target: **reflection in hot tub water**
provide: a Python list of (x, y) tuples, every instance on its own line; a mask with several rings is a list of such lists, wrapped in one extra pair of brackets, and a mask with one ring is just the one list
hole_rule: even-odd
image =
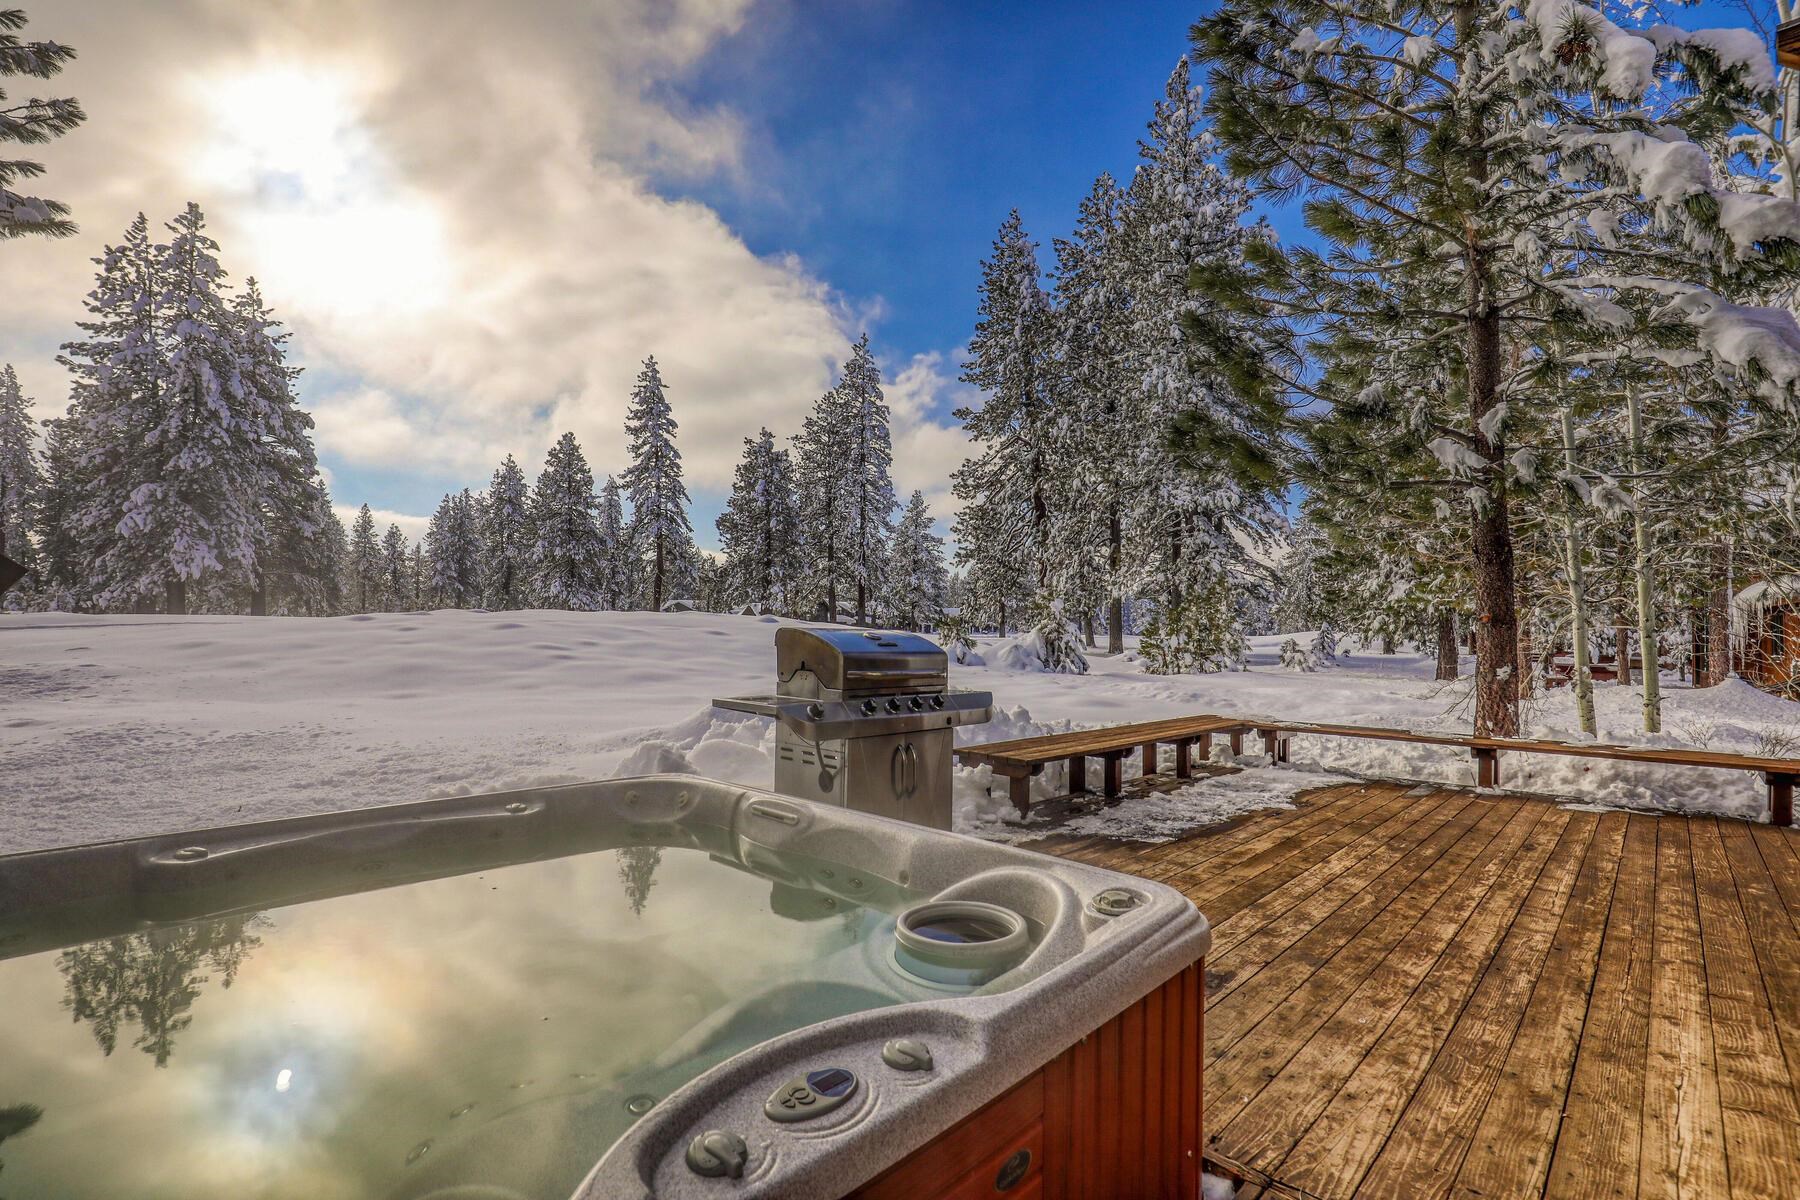
[[(43, 1116), (0, 1146), (8, 1195), (206, 1199), (212, 1197), (419, 1197), (452, 1185), (477, 1184), (561, 1200), (628, 1125), (689, 1078), (758, 1041), (838, 1015), (921, 997), (869, 945), (892, 936), (891, 913), (752, 874), (693, 850), (635, 847), (485, 871), (233, 917), (169, 926), (0, 964), (0, 1117), (13, 1105), (37, 1106)], [(880, 903), (893, 909), (919, 898), (888, 888)]]

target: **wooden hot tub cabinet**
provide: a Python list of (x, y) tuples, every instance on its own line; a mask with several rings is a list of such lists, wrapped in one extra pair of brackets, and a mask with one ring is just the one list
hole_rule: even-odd
[[(847, 1200), (973, 1200), (1001, 1195), (1018, 1200), (1107, 1200), (1121, 1197), (1196, 1200), (1200, 1194), (1202, 1127), (1203, 963), (1195, 963), (1068, 1049), (1034, 1074), (851, 1195)], [(1028, 1166), (1016, 1160), (1021, 1151), (1030, 1155)]]

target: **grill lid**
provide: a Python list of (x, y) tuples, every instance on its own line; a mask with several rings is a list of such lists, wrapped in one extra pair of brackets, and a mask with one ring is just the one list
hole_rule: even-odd
[(787, 626), (776, 630), (777, 683), (784, 695), (815, 695), (802, 671), (811, 675), (817, 688), (835, 691), (845, 696), (943, 690), (948, 682), (948, 659), (944, 650), (917, 634), (839, 629), (818, 629)]

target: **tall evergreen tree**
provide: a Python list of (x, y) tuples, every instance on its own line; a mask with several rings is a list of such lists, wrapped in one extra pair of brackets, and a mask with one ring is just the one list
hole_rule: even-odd
[(27, 568), (30, 586), (41, 586), (44, 581), (37, 577), (42, 569), (35, 540), (45, 491), (43, 472), (39, 465), (28, 402), (21, 389), (12, 364), (0, 364), (0, 552)]
[(849, 425), (849, 459), (844, 465), (847, 486), (849, 546), (847, 560), (850, 582), (855, 587), (857, 623), (867, 624), (871, 596), (881, 587), (896, 500), (891, 474), (892, 454), (888, 407), (883, 396), (879, 368), (872, 357), (865, 332), (854, 346), (838, 388)]
[(350, 585), (349, 601), (354, 613), (367, 613), (375, 610), (380, 606), (382, 591), (382, 557), (372, 512), (368, 504), (363, 503), (351, 528), (348, 545), (348, 574)]
[(837, 621), (840, 608), (839, 586), (847, 577), (853, 532), (850, 507), (844, 489), (844, 464), (851, 458), (853, 426), (842, 387), (834, 387), (823, 394), (795, 439), (796, 455), (795, 486), (806, 548), (803, 586), (807, 594), (807, 605), (823, 610), (825, 620)]
[[(0, 158), (0, 239), (32, 235), (66, 237), (77, 231), (65, 203), (21, 194), (13, 190), (15, 183), (42, 175), (42, 164), (34, 161)], [(0, 87), (0, 143), (43, 144), (70, 131), (86, 118), (81, 106), (74, 98), (39, 99), (34, 97), (9, 104), (7, 91)], [(0, 80), (16, 75), (48, 81), (77, 55), (73, 47), (45, 41), (27, 42), (15, 34), (27, 24), (23, 10), (0, 8)]]
[(397, 524), (391, 523), (382, 538), (380, 550), (380, 573), (381, 577), (380, 606), (383, 611), (394, 612), (406, 611), (410, 607), (409, 570), (409, 547), (405, 535)]
[(601, 560), (599, 595), (601, 607), (622, 610), (630, 608), (639, 590), (640, 557), (632, 541), (630, 527), (625, 517), (620, 486), (610, 474), (601, 490), (597, 520)]
[(40, 535), (39, 546), (43, 581), (51, 594), (51, 604), (56, 607), (80, 607), (84, 593), (78, 591), (85, 577), (84, 544), (77, 515), (81, 491), (81, 455), (77, 441), (82, 426), (73, 417), (51, 418), (43, 422), (45, 431), (43, 500), (38, 513)]
[(776, 449), (771, 432), (764, 427), (757, 438), (745, 438), (743, 457), (736, 469), (731, 496), (716, 523), (724, 556), (722, 584), (727, 602), (733, 605), (748, 603), (783, 609), (789, 607), (794, 563), (799, 551), (799, 524), (790, 457), (786, 450)]
[(471, 492), (465, 488), (461, 492), (446, 494), (427, 528), (425, 550), (431, 576), (430, 585), (438, 604), (455, 608), (472, 607), (480, 602), (480, 595), (478, 507)]
[(644, 360), (632, 394), (625, 425), (630, 463), (619, 479), (631, 501), (634, 536), (646, 559), (649, 608), (655, 612), (673, 592), (668, 590), (673, 565), (686, 556), (691, 545), (691, 525), (687, 512), (689, 497), (682, 479), (681, 456), (674, 443), (678, 427), (666, 398), (657, 363), (652, 355)]
[(591, 611), (606, 607), (607, 548), (596, 520), (597, 503), (591, 470), (572, 432), (564, 434), (550, 452), (530, 498), (529, 516), (536, 540), (532, 551), (532, 586), (537, 601), (542, 607)]
[(889, 568), (886, 604), (891, 619), (905, 628), (916, 630), (935, 628), (942, 617), (948, 589), (947, 569), (944, 562), (942, 540), (934, 531), (932, 519), (921, 491), (914, 490), (894, 533)]
[(483, 605), (489, 609), (504, 610), (526, 607), (531, 552), (534, 542), (530, 527), (527, 480), (510, 453), (494, 474), (487, 494), (481, 506), (480, 538)]
[[(1315, 0), (1230, 0), (1194, 28), (1199, 53), (1213, 65), (1210, 110), (1232, 171), (1269, 195), (1305, 194), (1308, 223), (1327, 243), (1322, 249), (1252, 244), (1247, 271), (1194, 272), (1192, 283), (1260, 326), (1244, 337), (1198, 313), (1188, 323), (1242, 393), (1330, 401), (1359, 397), (1365, 419), (1411, 435), (1428, 431), (1442, 471), (1437, 479), (1388, 481), (1432, 488), (1467, 521), (1476, 634), (1475, 730), (1486, 735), (1518, 733), (1518, 603), (1511, 493), (1520, 476), (1511, 427), (1537, 425), (1559, 402), (1558, 347), (1695, 351), (1750, 384), (1753, 401), (1790, 406), (1800, 344), (1790, 316), (1777, 322), (1732, 304), (1712, 282), (1796, 269), (1800, 217), (1782, 197), (1727, 195), (1713, 181), (1703, 144), (1738, 123), (1760, 106), (1772, 77), (1765, 54), (1734, 38), (1665, 27), (1640, 35), (1579, 4), (1542, 0), (1516, 10), (1463, 3), (1409, 3), (1373, 11)], [(1437, 378), (1445, 385), (1426, 395), (1419, 381)]]
[[(1049, 489), (1056, 431), (1052, 402), (1052, 356), (1054, 344), (1051, 309), (1042, 289), (1035, 243), (1027, 236), (1016, 209), (1002, 223), (990, 258), (983, 262), (978, 317), (961, 378), (985, 391), (983, 404), (958, 408), (955, 415), (983, 451), (955, 472), (955, 491), (966, 503), (958, 519), (958, 549), (965, 559), (979, 546), (983, 554), (1008, 556), (1025, 564), (1036, 593), (1047, 592), (1052, 561)], [(980, 526), (979, 536), (965, 536), (964, 526)]]

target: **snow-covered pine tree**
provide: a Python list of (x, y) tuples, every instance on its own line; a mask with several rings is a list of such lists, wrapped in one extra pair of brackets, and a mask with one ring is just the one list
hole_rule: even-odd
[(933, 530), (933, 520), (921, 491), (914, 490), (895, 529), (890, 553), (884, 617), (904, 629), (927, 630), (936, 628), (943, 615), (948, 585), (942, 540)]
[(1135, 437), (1119, 448), (1129, 477), (1125, 560), (1138, 571), (1137, 590), (1168, 606), (1179, 606), (1188, 591), (1223, 586), (1231, 593), (1248, 586), (1259, 572), (1246, 546), (1268, 547), (1281, 523), (1272, 498), (1283, 477), (1276, 463), (1281, 407), (1258, 392), (1240, 393), (1187, 328), (1200, 316), (1224, 321), (1219, 305), (1193, 292), (1189, 278), (1240, 267), (1247, 247), (1268, 239), (1265, 229), (1248, 225), (1249, 191), (1217, 166), (1217, 147), (1202, 117), (1202, 96), (1184, 59), (1176, 64), (1140, 145), (1141, 163), (1126, 194), (1118, 242), (1130, 296), (1129, 362), (1135, 383), (1125, 427), (1160, 431), (1164, 437)]
[(807, 605), (825, 620), (837, 621), (840, 608), (839, 586), (849, 577), (848, 561), (853, 535), (844, 485), (844, 465), (851, 456), (852, 425), (842, 387), (833, 387), (820, 397), (795, 440), (795, 485), (802, 526), (805, 567), (803, 583)]
[(732, 605), (752, 604), (785, 611), (790, 607), (794, 568), (799, 552), (799, 521), (790, 456), (785, 449), (777, 449), (771, 432), (764, 427), (756, 438), (745, 438), (743, 456), (737, 465), (732, 492), (716, 523), (723, 555), (725, 599)]
[(480, 568), (483, 607), (494, 610), (507, 610), (527, 607), (531, 552), (535, 542), (530, 525), (528, 506), (528, 487), (522, 470), (509, 453), (493, 475), (488, 492), (480, 504)]
[(427, 589), (431, 571), (425, 555), (423, 540), (414, 540), (409, 560), (407, 578), (410, 601), (408, 606), (411, 611), (422, 611), (428, 607)]
[(81, 483), (79, 436), (81, 425), (72, 417), (45, 419), (44, 482), (38, 518), (40, 563), (50, 606), (59, 610), (72, 610), (81, 607), (84, 595), (78, 590), (84, 577), (85, 556), (77, 514)]
[[(1517, 475), (1509, 426), (1538, 424), (1567, 376), (1539, 360), (1560, 341), (1604, 340), (1617, 353), (1695, 352), (1748, 383), (1752, 399), (1789, 412), (1800, 367), (1800, 330), (1789, 315), (1738, 306), (1712, 286), (1719, 280), (1792, 272), (1800, 261), (1800, 210), (1781, 196), (1730, 194), (1715, 184), (1702, 142), (1754, 115), (1774, 80), (1761, 42), (1725, 31), (1629, 30), (1570, 0), (1532, 0), (1523, 11), (1440, 2), (1367, 10), (1315, 0), (1230, 0), (1194, 28), (1201, 55), (1213, 63), (1211, 112), (1233, 171), (1263, 190), (1308, 193), (1308, 224), (1331, 243), (1323, 250), (1253, 246), (1249, 271), (1194, 274), (1195, 285), (1247, 314), (1278, 319), (1235, 341), (1215, 327), (1204, 339), (1247, 394), (1259, 388), (1328, 401), (1383, 388), (1406, 398), (1398, 428), (1431, 431), (1442, 474), (1412, 484), (1437, 488), (1467, 507), (1477, 635), (1475, 730), (1488, 735), (1517, 733), (1517, 585), (1510, 489)], [(1450, 385), (1436, 396), (1410, 394), (1442, 367)]]
[(1129, 468), (1144, 451), (1132, 442), (1143, 435), (1125, 417), (1136, 389), (1131, 363), (1131, 295), (1121, 234), (1124, 194), (1110, 174), (1101, 174), (1081, 203), (1072, 237), (1054, 241), (1057, 264), (1054, 295), (1056, 446), (1055, 469), (1049, 478), (1056, 558), (1053, 590), (1084, 615), (1105, 607), (1109, 653), (1123, 653), (1126, 564), (1124, 556), (1125, 506), (1138, 481)]
[(655, 612), (673, 594), (669, 589), (672, 564), (687, 555), (693, 530), (687, 513), (689, 497), (682, 479), (681, 456), (674, 443), (678, 427), (664, 393), (665, 387), (653, 355), (644, 360), (633, 391), (625, 422), (630, 463), (619, 478), (632, 505), (632, 524), (638, 547), (644, 555), (649, 608)]
[(1037, 615), (1029, 640), (1034, 643), (1042, 669), (1048, 673), (1071, 674), (1086, 674), (1090, 666), (1067, 620), (1063, 615), (1059, 604), (1052, 602), (1044, 605)]
[(321, 531), (319, 495), (323, 488), (312, 438), (313, 418), (300, 408), (293, 382), (301, 372), (287, 364), (285, 346), (288, 336), (265, 303), (255, 278), (251, 276), (230, 304), (231, 326), (249, 412), (259, 427), (252, 442), (259, 481), (255, 492), (259, 518), (249, 583), (251, 615), (266, 615), (272, 591), (282, 604), (305, 608), (304, 599), (323, 583), (320, 571), (331, 567), (330, 559), (314, 544)]
[[(1002, 223), (990, 257), (982, 263), (978, 319), (960, 378), (984, 390), (983, 404), (955, 409), (955, 415), (982, 450), (954, 472), (954, 489), (965, 505), (957, 523), (958, 561), (970, 563), (972, 574), (1010, 575), (1011, 569), (997, 562), (978, 563), (973, 555), (1005, 556), (1021, 564), (1033, 596), (1048, 592), (1053, 556), (1049, 483), (1056, 439), (1051, 362), (1055, 341), (1050, 305), (1041, 286), (1036, 244), (1026, 234), (1016, 209)], [(965, 536), (964, 527), (979, 528), (979, 536)]]
[(425, 542), (426, 557), (430, 573), (429, 585), (439, 606), (467, 608), (480, 604), (481, 586), (479, 567), (480, 541), (478, 527), (478, 506), (471, 492), (465, 488), (461, 492), (446, 494), (429, 524)]
[(23, 586), (36, 590), (43, 589), (42, 568), (36, 543), (45, 488), (43, 472), (39, 465), (28, 401), (23, 393), (12, 364), (0, 364), (0, 552), (26, 568), (28, 574)]
[(640, 557), (632, 543), (630, 526), (625, 517), (620, 486), (610, 474), (601, 490), (597, 521), (601, 544), (602, 566), (599, 593), (601, 607), (620, 610), (631, 609), (640, 587)]
[(849, 425), (849, 460), (844, 464), (850, 540), (846, 562), (851, 586), (855, 588), (857, 624), (867, 624), (871, 598), (881, 589), (896, 498), (891, 472), (892, 456), (888, 407), (881, 389), (881, 377), (864, 333), (854, 346), (838, 386)]
[(1308, 647), (1308, 656), (1315, 666), (1336, 666), (1338, 661), (1338, 636), (1330, 623), (1326, 622), (1317, 630)]
[(144, 449), (145, 431), (163, 409), (167, 367), (160, 341), (165, 290), (159, 275), (160, 257), (151, 240), (147, 218), (139, 212), (118, 246), (107, 246), (93, 261), (97, 267), (95, 285), (83, 302), (90, 319), (78, 323), (85, 337), (63, 345), (58, 361), (72, 372), (71, 402), (65, 424), (51, 429), (56, 447), (67, 459), (55, 472), (53, 506), (62, 511), (55, 534), (62, 583), (85, 603), (146, 610), (160, 597), (161, 579), (130, 596), (120, 595), (115, 586), (132, 575), (127, 564), (110, 561), (102, 572), (101, 557), (117, 555), (125, 510), (140, 482), (155, 472)]
[(1316, 665), (1311, 655), (1301, 647), (1295, 637), (1291, 636), (1285, 638), (1280, 647), (1279, 656), (1280, 666), (1285, 670), (1293, 672), (1312, 672), (1316, 670)]
[(360, 508), (351, 528), (348, 544), (348, 562), (347, 573), (350, 590), (348, 598), (352, 611), (360, 614), (374, 611), (380, 606), (382, 590), (382, 557), (372, 512), (365, 502)]
[(564, 434), (550, 452), (531, 495), (529, 513), (536, 539), (532, 555), (532, 585), (537, 604), (547, 608), (593, 611), (606, 607), (603, 591), (607, 575), (607, 547), (596, 519), (597, 502), (594, 492), (592, 472), (572, 432)]
[(409, 569), (409, 546), (403, 532), (397, 524), (391, 523), (382, 538), (380, 549), (380, 572), (381, 578), (380, 609), (387, 612), (402, 612), (410, 608)]
[[(77, 232), (65, 203), (21, 194), (13, 190), (15, 183), (42, 175), (43, 165), (35, 161), (0, 158), (0, 239), (33, 235), (63, 237)], [(41, 99), (33, 97), (8, 104), (8, 92), (0, 87), (0, 143), (41, 144), (70, 131), (86, 118), (81, 106), (74, 98)], [(13, 75), (48, 81), (76, 56), (74, 48), (49, 41), (26, 41), (15, 33), (26, 25), (26, 13), (17, 9), (0, 9), (0, 80)]]
[(109, 605), (163, 591), (166, 612), (185, 613), (187, 586), (212, 572), (252, 570), (263, 527), (259, 498), (264, 479), (260, 444), (273, 423), (262, 398), (245, 386), (233, 319), (221, 291), (225, 276), (199, 206), (191, 202), (167, 227), (172, 240), (156, 248), (166, 327), (161, 332), (160, 403), (131, 412), (124, 434), (142, 436), (129, 453), (137, 470), (117, 523), (118, 539), (103, 551), (96, 563), (101, 604)]

